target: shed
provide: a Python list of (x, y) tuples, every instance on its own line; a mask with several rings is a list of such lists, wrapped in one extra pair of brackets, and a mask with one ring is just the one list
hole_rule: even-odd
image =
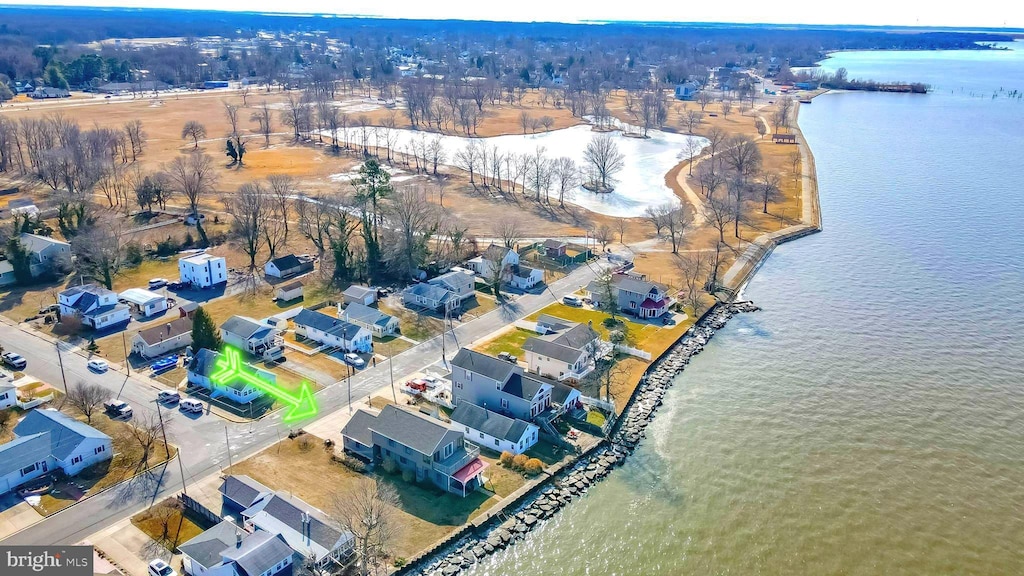
[(303, 297), (303, 284), (299, 281), (294, 281), (277, 287), (275, 294), (277, 300), (286, 302), (298, 299)]
[(167, 298), (160, 294), (145, 289), (137, 288), (132, 288), (119, 293), (119, 300), (126, 302), (134, 313), (140, 314), (144, 316), (151, 316), (163, 311), (167, 310)]
[(774, 143), (797, 144), (796, 134), (792, 133), (774, 133), (772, 136), (772, 140)]

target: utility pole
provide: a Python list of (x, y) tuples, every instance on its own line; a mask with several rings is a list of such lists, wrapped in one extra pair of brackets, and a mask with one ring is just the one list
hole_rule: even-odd
[(165, 428), (164, 423), (162, 416), (161, 403), (157, 400), (156, 404), (161, 431), (165, 448), (165, 452), (167, 460), (171, 459), (170, 458), (169, 445), (167, 440)]
[(123, 349), (125, 356), (125, 366), (127, 370), (127, 373), (130, 377), (130, 363), (128, 359), (128, 351), (127, 353), (125, 334), (123, 330), (121, 334), (122, 336), (122, 341)]
[(232, 462), (230, 445), (227, 426), (225, 426), (224, 430), (227, 449), (227, 454), (229, 462), (229, 468), (233, 466)]
[(64, 390), (66, 396), (68, 391), (67, 386), (66, 377), (63, 365), (62, 358), (60, 351), (60, 345), (59, 341), (55, 342), (59, 364), (61, 372), (62, 379)]
[(393, 365), (393, 353), (391, 344), (389, 341), (388, 346), (389, 357), (388, 357), (391, 388), (393, 395), (393, 399), (396, 405), (397, 403), (397, 396), (394, 384)]
[(352, 408), (351, 385), (351, 374), (353, 370), (353, 367), (349, 366), (347, 368), (347, 376), (346, 381), (347, 379), (348, 397), (348, 403), (349, 413), (352, 414)]

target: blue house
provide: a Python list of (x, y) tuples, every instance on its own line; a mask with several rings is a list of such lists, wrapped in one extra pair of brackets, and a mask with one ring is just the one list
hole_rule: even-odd
[(681, 100), (693, 100), (699, 90), (699, 86), (694, 82), (686, 82), (675, 85), (675, 98)]

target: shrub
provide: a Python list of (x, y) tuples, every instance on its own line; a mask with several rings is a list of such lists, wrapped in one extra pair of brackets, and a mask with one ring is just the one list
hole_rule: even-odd
[(126, 243), (125, 248), (125, 259), (129, 266), (138, 266), (144, 261), (144, 252), (142, 246), (137, 242), (133, 242)]
[(625, 339), (625, 334), (620, 330), (614, 330), (609, 332), (609, 341), (616, 344), (622, 343)]
[(500, 455), (499, 461), (503, 466), (507, 467), (511, 467), (513, 460), (514, 456), (511, 452), (503, 451)]
[(397, 464), (394, 459), (389, 457), (385, 457), (382, 462), (381, 466), (387, 473), (392, 474), (397, 470)]
[(398, 557), (394, 559), (393, 563), (394, 567), (399, 568), (400, 568), (406, 565), (407, 561), (404, 557)]
[(602, 324), (607, 328), (613, 328), (619, 324), (619, 320), (609, 317), (607, 317), (602, 320)]
[(348, 468), (354, 472), (362, 474), (366, 471), (366, 465), (363, 461), (345, 454), (341, 456), (332, 455), (331, 460)]
[(518, 454), (513, 457), (512, 462), (513, 469), (519, 471), (523, 470), (528, 460), (528, 457), (522, 454)]
[(190, 231), (187, 231), (183, 242), (183, 247), (188, 248), (194, 245), (195, 241)]
[(539, 459), (535, 458), (531, 458), (526, 461), (524, 468), (526, 473), (532, 476), (539, 474), (543, 469), (543, 463)]
[(180, 244), (174, 239), (169, 236), (164, 240), (157, 242), (156, 249), (157, 255), (161, 257), (168, 256), (175, 254), (180, 250)]
[(313, 442), (307, 435), (303, 435), (298, 442), (298, 446), (301, 452), (309, 452), (313, 447)]
[(402, 473), (402, 477), (405, 482), (410, 483), (414, 481), (415, 476), (413, 471), (409, 469), (405, 469)]

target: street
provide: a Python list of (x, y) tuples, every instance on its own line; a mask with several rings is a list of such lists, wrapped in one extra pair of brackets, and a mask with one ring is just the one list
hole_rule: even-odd
[[(194, 419), (173, 409), (162, 409), (169, 441), (179, 447), (179, 458), (144, 475), (86, 499), (1, 541), (5, 545), (52, 544), (72, 544), (143, 509), (224, 468), (231, 462), (239, 461), (287, 436), (289, 428), (282, 423), (280, 410), (258, 421), (241, 424), (227, 422), (208, 413)], [(514, 301), (396, 355), (391, 361), (396, 379), (420, 370), (444, 357), (445, 364), (460, 348), (496, 331), (586, 285), (596, 277), (605, 262), (597, 261), (582, 266), (537, 294), (523, 294)], [(86, 357), (65, 351), (61, 355), (68, 385), (81, 381), (98, 383), (133, 406), (136, 411), (156, 410), (155, 396), (160, 385), (146, 378), (129, 377), (113, 370), (103, 374), (95, 374), (86, 368)], [(28, 360), (27, 373), (62, 389), (61, 373), (54, 344), (38, 335), (27, 333), (14, 326), (0, 323), (0, 339), (6, 350), (18, 352)], [(388, 362), (385, 361), (325, 388), (316, 394), (320, 415), (326, 415), (391, 383)]]

